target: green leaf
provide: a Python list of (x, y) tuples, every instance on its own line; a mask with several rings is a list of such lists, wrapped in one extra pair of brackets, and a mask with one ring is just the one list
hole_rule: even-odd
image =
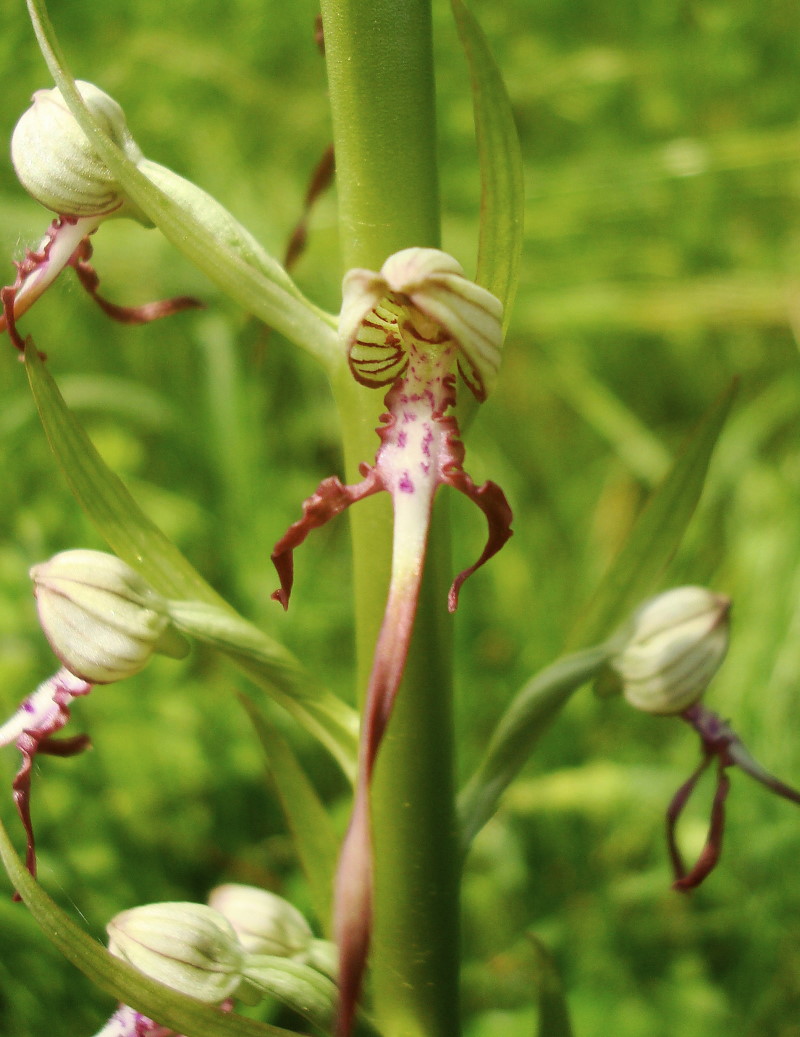
[(68, 408), (34, 345), (29, 340), (25, 354), (25, 366), (34, 399), (46, 436), (72, 492), (116, 554), (139, 571), (159, 593), (168, 598), (197, 597), (225, 606), (224, 601), (210, 588), (182, 554), (143, 513), (117, 476), (105, 465), (80, 424)]
[(569, 1017), (568, 1009), (561, 979), (550, 953), (541, 941), (533, 933), (526, 935), (535, 956), (535, 980), (539, 995), (539, 1014), (537, 1030), (537, 1037), (573, 1037), (573, 1032)]
[(14, 850), (4, 827), (0, 822), (0, 855), (10, 878), (37, 923), (48, 938), (68, 960), (101, 989), (120, 1002), (128, 1005), (186, 1037), (295, 1037), (294, 1032), (258, 1022), (202, 1004), (144, 976), (132, 967), (109, 954), (99, 942), (91, 937), (63, 912), (30, 875)]
[(70, 111), (128, 197), (162, 232), (167, 239), (237, 303), (330, 367), (345, 361), (338, 348), (335, 319), (318, 308), (305, 298), (286, 272), (218, 202), (199, 188), (169, 170), (145, 160), (140, 168), (112, 141), (86, 107), (66, 63), (43, 0), (28, 0), (28, 9), (43, 56)]
[(476, 280), (500, 299), (504, 307), (504, 331), (508, 325), (518, 282), (523, 232), (524, 188), (521, 150), (510, 101), (500, 72), (490, 51), (482, 29), (462, 0), (451, 0), (455, 20), (468, 62), (472, 87), (474, 113), (482, 186), (480, 234)]
[(113, 551), (144, 576), (159, 593), (169, 600), (173, 621), (184, 631), (219, 649), (329, 749), (352, 781), (355, 769), (358, 720), (356, 713), (340, 699), (317, 686), (295, 658), (284, 647), (241, 617), (207, 584), (189, 562), (140, 509), (119, 478), (105, 464), (76, 418), (72, 415), (34, 346), (29, 342), (25, 354), (27, 375), (46, 435), (72, 493)]
[(254, 726), (266, 755), (268, 768), (276, 789), (287, 824), (292, 836), (298, 860), (307, 880), (315, 912), (325, 932), (329, 933), (333, 882), (339, 851), (339, 838), (326, 809), (288, 744), (274, 725), (265, 718), (249, 698), (240, 694), (240, 699)]
[(528, 760), (537, 742), (575, 691), (598, 674), (608, 659), (609, 650), (604, 644), (562, 658), (541, 671), (522, 687), (501, 718), (478, 768), (459, 796), (458, 803), (462, 834), (462, 846), (466, 852), (475, 836), (495, 812), (500, 797)]
[(659, 578), (677, 550), (702, 493), (712, 453), (730, 410), (737, 388), (735, 381), (717, 400), (685, 444), (670, 472), (652, 495), (569, 639), (569, 645), (576, 646), (591, 644), (609, 635), (613, 626), (617, 625), (643, 600), (655, 592)]

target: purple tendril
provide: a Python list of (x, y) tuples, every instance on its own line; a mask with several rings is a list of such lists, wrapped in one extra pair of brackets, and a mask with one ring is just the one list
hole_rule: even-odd
[[(726, 769), (735, 766), (776, 794), (800, 805), (800, 793), (773, 776), (757, 763), (731, 728), (719, 715), (699, 704), (695, 704), (679, 714), (700, 736), (702, 755), (701, 762), (690, 777), (677, 791), (667, 811), (666, 824), (668, 848), (675, 876), (673, 889), (687, 891), (699, 886), (715, 867), (721, 855), (725, 821), (725, 804), (730, 788), (730, 780)], [(695, 864), (687, 870), (676, 842), (676, 824), (700, 778), (715, 759), (717, 764), (716, 787), (711, 809), (707, 840)]]

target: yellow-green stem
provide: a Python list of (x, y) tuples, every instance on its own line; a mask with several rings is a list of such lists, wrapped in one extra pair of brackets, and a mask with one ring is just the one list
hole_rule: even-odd
[[(432, 537), (415, 630), (404, 681), (379, 757), (372, 788), (376, 883), (371, 981), (376, 1021), (386, 1037), (455, 1037), (458, 1033), (458, 859), (453, 786), (451, 617), (445, 611), (450, 572), (446, 513), (439, 501), (434, 510)], [(430, 0), (321, 0), (333, 121), (344, 267), (379, 268), (391, 253), (410, 246), (438, 247), (440, 240)], [(388, 495), (361, 503), (351, 511), (360, 692), (364, 692), (385, 604), (391, 553), (391, 510)], [(356, 479), (358, 462), (373, 460), (379, 442), (374, 431), (383, 408), (381, 393), (357, 386), (344, 371), (335, 380), (334, 390), (342, 421), (348, 480)]]

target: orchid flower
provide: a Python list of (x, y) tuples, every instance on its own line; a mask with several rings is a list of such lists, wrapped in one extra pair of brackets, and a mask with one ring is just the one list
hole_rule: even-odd
[(420, 591), (432, 505), (437, 488), (444, 483), (462, 492), (482, 510), (488, 522), (488, 540), (478, 560), (455, 578), (448, 597), (449, 611), (455, 611), (462, 582), (501, 548), (511, 534), (511, 511), (502, 490), (492, 481), (477, 487), (463, 468), (464, 450), (454, 412), (457, 369), (477, 399), (483, 402), (494, 383), (500, 362), (502, 305), (490, 292), (465, 278), (461, 267), (451, 256), (434, 249), (410, 248), (390, 256), (379, 273), (356, 268), (345, 275), (339, 333), (354, 378), (366, 387), (389, 387), (378, 433), (380, 443), (374, 465), (361, 464), (362, 482), (345, 487), (335, 476), (324, 480), (303, 506), (303, 515), (277, 543), (272, 556), (282, 584), (273, 596), (287, 608), (293, 580), (293, 551), (311, 531), (356, 502), (385, 489), (391, 495), (394, 517), (392, 564), (388, 597), (366, 695), (360, 745), (359, 771), (352, 818), (341, 854), (335, 890), (334, 925), (340, 956), (340, 1005), (337, 1033), (342, 1037), (351, 1030), (368, 951), (371, 929), (371, 853), (368, 810), (369, 783), (404, 670)]
[[(20, 182), (37, 201), (58, 214), (36, 249), (26, 251), (24, 258), (18, 263), (15, 283), (0, 289), (0, 332), (7, 330), (14, 345), (22, 351), (24, 343), (16, 328), (16, 322), (68, 266), (73, 267), (83, 287), (110, 317), (125, 323), (140, 324), (201, 304), (186, 296), (133, 307), (121, 307), (107, 301), (98, 294), (99, 278), (90, 263), (92, 252), (90, 236), (108, 219), (128, 216), (150, 227), (149, 221), (126, 196), (94, 152), (69, 111), (58, 89), (38, 90), (33, 96), (33, 106), (22, 115), (12, 137), (12, 160)], [(121, 107), (108, 95), (90, 83), (78, 82), (77, 87), (90, 110), (128, 157), (138, 165), (148, 164), (129, 133)]]
[(90, 745), (88, 735), (59, 739), (53, 737), (69, 722), (71, 700), (88, 694), (95, 685), (111, 683), (139, 672), (157, 651), (177, 658), (187, 653), (188, 645), (172, 626), (166, 610), (166, 602), (135, 570), (113, 555), (91, 550), (64, 551), (31, 569), (40, 623), (53, 651), (64, 665), (21, 704), (16, 713), (0, 729), (0, 747), (15, 742), (22, 755), (22, 764), (12, 783), (13, 797), (27, 836), (26, 865), (33, 876), (36, 871), (35, 843), (30, 812), (31, 776), (34, 759), (40, 753), (64, 757), (78, 754)]
[[(705, 690), (727, 655), (731, 599), (702, 587), (687, 586), (671, 589), (643, 603), (612, 640), (616, 648), (609, 662), (627, 702), (640, 711), (662, 716), (678, 716), (691, 725), (701, 738), (702, 761), (674, 796), (666, 815), (668, 849), (675, 876), (673, 888), (685, 892), (700, 885), (716, 866), (721, 853), (725, 819), (724, 806), (731, 785), (726, 769), (735, 765), (775, 793), (800, 805), (800, 793), (772, 776), (755, 761), (729, 725), (700, 702)], [(717, 780), (706, 844), (694, 866), (687, 871), (676, 842), (676, 826), (680, 816), (699, 779), (716, 757)]]

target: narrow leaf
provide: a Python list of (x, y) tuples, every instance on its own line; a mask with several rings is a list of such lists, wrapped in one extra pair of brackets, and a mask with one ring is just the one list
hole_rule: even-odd
[(105, 465), (81, 426), (67, 406), (35, 347), (29, 342), (25, 355), (26, 372), (46, 436), (72, 492), (114, 552), (140, 572), (159, 593), (170, 598), (200, 598), (224, 606), (224, 601), (206, 583), (179, 551), (140, 509), (119, 478)]
[(560, 975), (549, 952), (542, 942), (534, 934), (528, 934), (528, 939), (535, 956), (535, 978), (539, 996), (539, 1016), (537, 1030), (537, 1037), (574, 1037), (566, 1000)]
[(333, 881), (339, 850), (339, 838), (326, 809), (320, 800), (311, 782), (286, 741), (274, 725), (267, 720), (248, 697), (240, 695), (240, 699), (252, 722), (263, 747), (267, 762), (295, 848), (298, 860), (307, 880), (315, 912), (325, 932), (330, 933), (330, 918)]
[(132, 967), (109, 954), (99, 942), (91, 937), (60, 909), (29, 874), (11, 844), (4, 827), (0, 822), (0, 855), (10, 878), (37, 923), (48, 938), (68, 960), (101, 989), (120, 1002), (128, 1005), (186, 1037), (296, 1037), (293, 1031), (253, 1021), (196, 1001), (144, 976)]
[(500, 299), (504, 307), (504, 330), (507, 328), (518, 281), (523, 231), (524, 191), (522, 156), (510, 101), (500, 72), (491, 53), (482, 29), (462, 0), (451, 0), (455, 20), (468, 62), (472, 87), (474, 114), (482, 187), (479, 249), (476, 280)]
[(330, 366), (340, 358), (335, 331), (335, 320), (309, 302), (282, 268), (222, 206), (200, 189), (168, 170), (146, 161), (142, 164), (148, 175), (138, 168), (106, 134), (87, 108), (68, 69), (43, 0), (28, 0), (28, 9), (41, 51), (68, 107), (97, 152), (129, 197), (159, 228), (168, 240), (227, 294), (244, 308)]
[(608, 658), (609, 650), (602, 645), (560, 659), (535, 675), (518, 693), (501, 718), (478, 768), (459, 796), (458, 803), (462, 834), (462, 846), (466, 852), (475, 836), (494, 813), (502, 794), (526, 763), (538, 741), (575, 691), (598, 674)]
[(239, 616), (203, 579), (182, 554), (143, 513), (119, 478), (107, 467), (76, 418), (67, 407), (57, 387), (33, 345), (29, 343), (25, 355), (27, 373), (46, 436), (73, 495), (114, 552), (143, 575), (153, 587), (167, 599), (180, 628), (212, 645), (233, 660), (239, 667), (328, 748), (351, 779), (354, 773), (358, 723), (356, 713), (339, 698), (318, 687), (288, 650)]
[(571, 646), (590, 644), (610, 634), (612, 626), (616, 625), (635, 607), (656, 590), (658, 580), (677, 549), (701, 496), (713, 450), (724, 425), (737, 389), (735, 381), (717, 400), (684, 446), (670, 472), (654, 492), (569, 639)]

